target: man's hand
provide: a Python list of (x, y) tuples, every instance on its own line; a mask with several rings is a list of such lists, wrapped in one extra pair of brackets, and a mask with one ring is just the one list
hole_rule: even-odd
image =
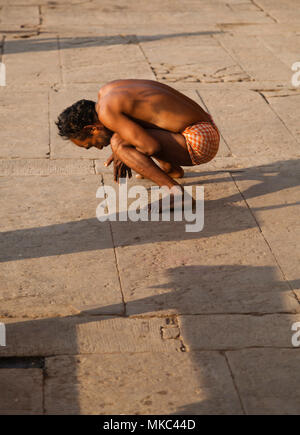
[[(132, 173), (130, 168), (126, 165), (113, 153), (107, 160), (104, 164), (105, 166), (109, 166), (113, 161), (114, 163), (114, 182), (118, 182), (120, 178), (126, 178), (128, 174), (128, 178), (132, 178)], [(111, 146), (117, 147), (123, 143), (126, 142), (116, 133), (112, 136), (111, 141)]]
[[(120, 178), (127, 178), (125, 177), (131, 178), (132, 176), (131, 168), (130, 168), (125, 164), (117, 157), (116, 153), (113, 153), (114, 169), (114, 182), (118, 182)], [(126, 143), (118, 133), (114, 133), (112, 137), (110, 143), (113, 150), (118, 149), (119, 146), (122, 146), (122, 144)], [(109, 160), (107, 161), (112, 161), (110, 156)]]
[(128, 174), (128, 178), (131, 178), (132, 176), (131, 168), (130, 168), (126, 165), (120, 160), (118, 158), (114, 157), (114, 180), (115, 182), (119, 182), (119, 179), (122, 178), (126, 178)]

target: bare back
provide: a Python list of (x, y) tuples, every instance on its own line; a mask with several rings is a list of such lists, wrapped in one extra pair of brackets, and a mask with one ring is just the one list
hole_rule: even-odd
[(188, 126), (200, 121), (209, 121), (209, 115), (194, 101), (172, 88), (164, 84), (149, 80), (118, 80), (109, 83), (100, 89), (98, 103), (97, 102), (99, 118), (101, 122), (101, 112), (113, 100), (116, 107), (125, 115), (145, 127), (160, 128), (176, 133), (182, 132)]

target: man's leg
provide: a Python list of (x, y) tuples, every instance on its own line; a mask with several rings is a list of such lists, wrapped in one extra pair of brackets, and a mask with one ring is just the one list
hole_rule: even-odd
[[(184, 175), (184, 170), (180, 167), (182, 166), (172, 164), (168, 162), (166, 162), (157, 158), (154, 159), (159, 163), (160, 168), (172, 178), (182, 178)], [(145, 178), (142, 175), (138, 174), (137, 173), (136, 178), (141, 179)]]
[(170, 188), (179, 184), (167, 174), (153, 161), (151, 157), (145, 155), (138, 151), (130, 145), (124, 144), (116, 147), (112, 145), (112, 149), (115, 156), (129, 167), (139, 174), (144, 178), (147, 178), (151, 180), (159, 186), (166, 186)]
[[(151, 180), (160, 186), (164, 186), (171, 187), (176, 185), (181, 186), (167, 173), (169, 169), (174, 168), (181, 170), (180, 165), (191, 166), (192, 164), (186, 145), (185, 139), (183, 135), (170, 132), (165, 130), (155, 129), (147, 129), (147, 132), (153, 136), (160, 144), (161, 148), (160, 151), (153, 156), (163, 167), (162, 169), (148, 156), (137, 150), (132, 146), (126, 143), (121, 141), (116, 145), (112, 145), (113, 152), (119, 159), (129, 167), (142, 176)], [(167, 169), (166, 171), (162, 170)]]

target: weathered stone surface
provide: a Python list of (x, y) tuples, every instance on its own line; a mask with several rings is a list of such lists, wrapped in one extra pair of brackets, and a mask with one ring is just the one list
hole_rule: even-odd
[(43, 176), (55, 174), (56, 175), (78, 175), (95, 174), (94, 163), (93, 161), (81, 160), (74, 159), (62, 160), (40, 159), (22, 159), (18, 160), (12, 159), (2, 159), (0, 162), (0, 176), (13, 176), (38, 175)]
[(99, 222), (96, 218), (96, 208), (98, 201), (95, 196), (101, 181), (98, 176), (82, 175), (83, 176), (13, 177), (2, 179), (1, 212), (2, 231), (1, 236), (2, 243), (1, 262), (1, 303), (0, 312), (2, 316), (18, 316), (47, 317), (74, 314), (88, 307), (98, 307), (98, 313), (120, 313), (120, 305), (122, 301), (109, 224)]
[(211, 3), (201, 4), (201, 12), (195, 21), (195, 12), (199, 12), (199, 6), (196, 2), (193, 7), (188, 4), (180, 5), (180, 10), (173, 10), (170, 14), (170, 8), (163, 2), (154, 2), (154, 7), (155, 13), (146, 13), (146, 10), (138, 10), (133, 2), (131, 7), (120, 5), (114, 5), (110, 3), (107, 7), (101, 3), (100, 8), (95, 8), (91, 3), (75, 5), (70, 9), (67, 5), (61, 5), (57, 7), (42, 7), (44, 17), (42, 29), (51, 30), (60, 29), (63, 25), (66, 32), (79, 26), (83, 29), (88, 29), (95, 32), (101, 31), (110, 34), (116, 34), (125, 32), (139, 34), (149, 34), (156, 35), (161, 33), (198, 32), (200, 28), (210, 25), (213, 28), (217, 29), (217, 24), (228, 23), (271, 23), (274, 21), (264, 13), (259, 10), (249, 11), (233, 11), (225, 4), (221, 4), (211, 5)]
[(198, 91), (207, 106), (234, 156), (256, 156), (258, 161), (262, 155), (269, 154), (270, 157), (276, 155), (278, 159), (286, 159), (287, 155), (296, 157), (300, 155), (299, 146), (293, 135), (289, 132), (259, 93), (241, 86), (235, 85), (229, 85), (223, 86), (217, 85), (212, 89), (206, 85), (199, 85)]
[[(278, 32), (277, 35), (274, 31), (272, 35), (264, 35), (264, 45), (271, 50), (272, 50), (273, 54), (286, 64), (290, 70), (293, 64), (300, 59), (299, 55), (300, 51), (300, 35), (290, 33)], [(288, 22), (291, 23), (291, 21)]]
[(169, 327), (163, 327), (162, 330), (162, 338), (165, 340), (169, 340), (179, 338), (180, 334), (180, 329), (176, 326), (173, 326)]
[(26, 8), (18, 6), (13, 6), (10, 1), (8, 6), (4, 5), (1, 11), (1, 30), (4, 31), (9, 30), (7, 31), (15, 30), (32, 28), (36, 28), (39, 24), (39, 12), (37, 4), (30, 6), (29, 4)]
[(283, 348), (292, 347), (291, 338), (291, 327), (293, 323), (300, 321), (300, 315), (284, 315), (265, 315), (261, 316), (245, 315), (191, 316), (179, 316), (179, 322), (184, 344), (191, 350), (221, 350), (254, 347), (272, 347)]
[[(33, 92), (27, 91), (13, 91), (8, 88), (0, 88), (1, 100), (2, 102), (0, 110), (0, 139), (1, 143), (0, 158), (37, 158), (46, 157), (49, 152), (48, 109), (48, 96), (46, 91)], [(30, 112), (30, 123), (27, 117)]]
[(0, 388), (1, 392), (0, 399), (0, 415), (7, 414), (13, 415), (24, 414), (33, 414), (35, 415), (43, 413), (43, 375), (41, 369), (0, 369)]
[(300, 144), (300, 132), (298, 115), (300, 107), (300, 95), (294, 95), (292, 96), (279, 97), (269, 98), (268, 100), (273, 108), (289, 131), (290, 131), (295, 138)]
[[(168, 414), (238, 414), (242, 413), (238, 398), (225, 360), (220, 354), (211, 352), (175, 353), (147, 353), (140, 354), (92, 355), (87, 356), (81, 355), (70, 357), (55, 357), (46, 359), (47, 377), (45, 387), (45, 407), (46, 413), (75, 414), (159, 414), (163, 413)], [(187, 372), (190, 380), (186, 382)]]
[(258, 5), (268, 12), (272, 16), (280, 23), (294, 23), (300, 23), (299, 4), (297, 0), (286, 0), (284, 3), (280, 0), (258, 0)]
[(280, 82), (285, 84), (289, 84), (291, 75), (289, 68), (284, 64), (264, 45), (263, 40), (256, 36), (232, 35), (226, 35), (216, 35), (216, 38), (220, 41), (221, 45), (227, 49), (233, 58), (243, 69), (250, 77), (256, 80), (264, 80)]
[[(127, 313), (131, 315), (147, 315), (155, 313), (168, 312), (189, 314), (208, 313), (296, 312), (299, 306), (278, 268), (274, 258), (260, 233), (256, 227), (256, 223), (228, 174), (223, 172), (219, 173), (201, 173), (201, 180), (193, 173), (184, 181), (187, 185), (196, 182), (205, 186), (205, 224), (202, 232), (189, 233), (185, 231), (185, 222), (112, 222), (112, 229)], [(112, 184), (111, 176), (104, 173), (104, 184)], [(127, 187), (138, 183), (132, 180)], [(138, 262), (144, 267), (133, 266)]]
[(164, 38), (166, 39), (147, 42), (142, 42), (142, 46), (154, 70), (158, 81), (167, 80), (170, 82), (208, 82), (206, 83), (247, 81), (251, 77), (245, 73), (238, 64), (233, 61), (231, 57), (220, 45), (217, 40), (204, 33), (203, 35), (180, 36), (175, 38), (169, 37)]
[[(62, 58), (64, 81), (67, 83), (91, 83), (108, 82), (113, 80), (120, 79), (120, 73), (123, 79), (129, 78), (156, 79), (148, 63), (138, 45), (131, 43), (132, 38), (123, 37), (118, 35), (116, 38), (99, 37), (71, 38), (60, 38), (60, 45)], [(93, 59), (93, 66), (91, 69), (91, 59)]]
[(299, 278), (299, 264), (300, 260), (299, 243), (300, 232), (299, 217), (299, 160), (295, 160), (291, 160), (249, 169), (242, 173), (233, 175), (236, 182), (246, 199), (262, 230), (264, 236), (267, 240), (271, 249), (286, 277), (289, 281), (292, 288), (299, 289), (300, 285)]
[(263, 24), (247, 23), (247, 25), (244, 23), (223, 23), (218, 25), (219, 29), (224, 32), (228, 32), (241, 35), (247, 35), (252, 36), (257, 35), (262, 38), (266, 35), (288, 34), (291, 33), (297, 34), (299, 27), (297, 24), (292, 22), (288, 23), (281, 23), (275, 22), (275, 18), (273, 23)]
[[(37, 5), (37, 0), (0, 0), (0, 5), (9, 5), (14, 6), (12, 5), (27, 6), (25, 7), (33, 5), (31, 6)], [(64, 0), (64, 4), (67, 5), (77, 4), (82, 3), (82, 0)], [(49, 0), (38, 0), (38, 4), (41, 5), (47, 5), (49, 4)], [(53, 3), (51, 5), (55, 7)]]
[[(299, 0), (202, 0), (200, 9), (198, 0), (154, 0), (150, 2), (131, 0), (65, 0), (61, 2), (44, 0), (0, 0), (0, 61), (5, 63), (7, 87), (1, 87), (0, 163), (1, 187), (0, 322), (6, 323), (7, 347), (0, 346), (0, 382), (1, 392), (0, 413), (45, 413), (130, 414), (231, 414), (238, 413), (299, 414), (298, 378), (299, 348), (293, 348), (291, 324), (299, 321), (300, 293), (299, 268), (299, 163), (299, 88), (293, 86), (291, 65), (299, 60)], [(185, 168), (186, 176), (180, 183), (205, 186), (205, 223), (202, 232), (188, 233), (181, 222), (97, 222), (95, 209), (102, 199), (94, 197), (101, 182), (117, 187), (112, 180), (113, 167), (102, 166), (111, 150), (83, 150), (58, 136), (55, 121), (61, 111), (83, 97), (95, 101), (99, 88), (108, 80), (127, 78), (155, 78), (176, 88), (198, 102), (211, 113), (223, 137), (217, 158), (205, 166)], [(24, 368), (22, 364), (30, 356), (36, 360), (46, 356), (46, 368)], [(151, 181), (133, 179), (128, 184), (151, 187)], [(7, 370), (3, 356), (13, 357)]]
[(179, 351), (181, 344), (178, 333), (174, 335), (174, 330), (178, 330), (170, 318), (133, 319), (105, 316), (95, 316), (92, 310), (86, 310), (79, 316), (60, 318), (27, 320), (17, 319), (1, 319), (6, 326), (7, 347), (0, 347), (0, 357), (9, 356), (43, 356), (75, 354), (96, 354), (156, 352)]
[[(7, 86), (17, 87), (21, 89), (31, 88), (38, 85), (53, 85), (61, 82), (61, 76), (59, 60), (57, 36), (51, 34), (45, 34), (28, 38), (17, 39), (10, 37), (6, 38), (4, 46), (4, 54), (3, 58), (6, 65)], [(45, 107), (40, 109), (42, 113), (47, 113), (48, 109)]]
[(298, 386), (300, 381), (299, 373), (300, 355), (299, 349), (253, 349), (230, 352), (226, 352), (234, 374), (234, 378), (247, 414), (272, 414), (276, 415), (281, 414), (299, 415), (300, 409), (300, 395)]

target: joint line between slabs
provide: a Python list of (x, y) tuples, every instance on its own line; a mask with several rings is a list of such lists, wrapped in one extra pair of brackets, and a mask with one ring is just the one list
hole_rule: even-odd
[(61, 84), (64, 85), (63, 67), (62, 61), (61, 50), (60, 37), (61, 36), (57, 35), (57, 44), (58, 56), (59, 66), (60, 74)]
[[(253, 91), (258, 93), (265, 101), (268, 105), (272, 111), (282, 124), (285, 128), (290, 134), (294, 140), (298, 143), (299, 142), (296, 136), (294, 136), (294, 134), (289, 128), (284, 121), (277, 112), (272, 106), (265, 95), (264, 96), (263, 91), (253, 90)], [(277, 98), (280, 98), (280, 96), (277, 96)]]
[(300, 301), (296, 293), (292, 287), (283, 270), (276, 256), (273, 251), (260, 226), (250, 206), (249, 205), (247, 200), (239, 188), (238, 184), (236, 182), (232, 173), (229, 173), (231, 178), (243, 199), (252, 216), (255, 221), (260, 233), (264, 240), (270, 252), (276, 263), (276, 264), (280, 271), (284, 280), (287, 284), (290, 290), (293, 294), (297, 302), (300, 304)]
[(47, 95), (48, 113), (48, 134), (49, 140), (48, 144), (49, 150), (48, 152), (50, 154), (46, 157), (49, 159), (51, 158), (51, 132), (50, 109), (50, 92), (48, 91)]
[(274, 22), (274, 23), (278, 24), (278, 20), (274, 17), (261, 6), (260, 5), (256, 0), (250, 0), (254, 6), (255, 6), (260, 9), (260, 11), (264, 12), (266, 16), (271, 18)]
[(136, 35), (135, 35), (137, 42), (137, 44), (148, 65), (155, 78), (155, 80), (158, 80), (157, 76), (154, 69), (151, 64), (141, 44)]
[(109, 226), (112, 240), (115, 263), (117, 271), (118, 280), (123, 303), (124, 307), (124, 311), (123, 315), (127, 316), (126, 315), (126, 305), (123, 291), (121, 281), (119, 268), (118, 261), (116, 253), (116, 251), (113, 234), (111, 222), (109, 220)]
[(1, 38), (0, 54), (0, 61), (2, 62), (4, 55), (4, 50), (5, 40), (5, 36), (4, 34)]
[[(114, 240), (112, 226), (111, 221), (109, 221), (108, 224), (109, 225), (112, 242), (116, 268), (117, 272), (118, 279), (120, 291), (121, 292), (122, 300), (124, 308), (123, 316), (126, 316), (126, 306), (124, 294), (123, 290), (120, 276), (120, 272), (118, 262)], [(104, 181), (102, 176), (101, 178), (101, 183), (104, 188)]]
[[(220, 136), (223, 140), (231, 155), (230, 157), (234, 156), (233, 155), (232, 150), (231, 150), (229, 145), (225, 139), (222, 133), (219, 128), (219, 130)], [(205, 102), (201, 96), (198, 90), (199, 89), (196, 89), (196, 93), (198, 96), (200, 100), (204, 106), (207, 112), (210, 114), (210, 112)]]
[(212, 35), (212, 38), (217, 41), (217, 42), (222, 49), (229, 55), (235, 64), (239, 66), (246, 76), (248, 76), (255, 81), (256, 81), (254, 77), (253, 77), (245, 70), (236, 57), (232, 54), (231, 50), (226, 47), (226, 45), (222, 44), (221, 40), (220, 39), (215, 37), (215, 35)]
[(238, 397), (243, 414), (246, 415), (246, 413), (242, 399), (234, 376), (233, 371), (230, 365), (226, 352), (221, 352), (221, 353), (224, 357), (230, 374), (233, 384), (235, 390)]

